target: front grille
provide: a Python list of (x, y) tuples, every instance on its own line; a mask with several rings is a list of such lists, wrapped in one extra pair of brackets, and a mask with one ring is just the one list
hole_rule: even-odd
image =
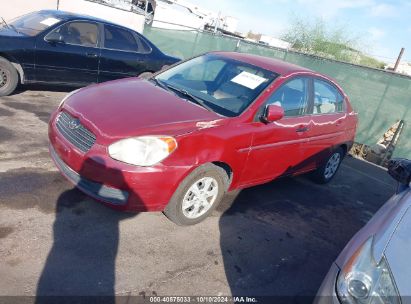
[(96, 136), (87, 129), (75, 118), (69, 114), (65, 112), (61, 112), (57, 117), (56, 124), (57, 128), (62, 135), (71, 143), (80, 150), (85, 153), (89, 151), (94, 144), (96, 140)]

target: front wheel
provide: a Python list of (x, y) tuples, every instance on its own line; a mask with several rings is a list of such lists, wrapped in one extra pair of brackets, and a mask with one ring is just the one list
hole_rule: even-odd
[(337, 172), (345, 154), (343, 149), (340, 147), (332, 153), (324, 163), (323, 165), (318, 168), (314, 171), (312, 176), (314, 180), (318, 183), (323, 184), (330, 182)]
[(14, 67), (9, 61), (2, 57), (0, 57), (0, 96), (6, 96), (11, 94), (16, 88), (18, 84), (18, 73), (16, 69)]
[(169, 219), (178, 225), (191, 225), (199, 223), (212, 213), (214, 209), (221, 201), (228, 187), (228, 177), (226, 172), (221, 168), (212, 164), (206, 164), (193, 171), (179, 186), (166, 207), (164, 213)]

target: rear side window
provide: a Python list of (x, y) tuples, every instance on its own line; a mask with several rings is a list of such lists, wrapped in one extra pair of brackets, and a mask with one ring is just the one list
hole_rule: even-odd
[(138, 52), (141, 53), (150, 53), (152, 49), (151, 48), (144, 40), (144, 39), (140, 37), (136, 34), (135, 33), (135, 38), (137, 42), (138, 48)]
[(96, 47), (98, 40), (98, 25), (94, 23), (84, 22), (70, 22), (63, 25), (54, 31), (59, 33), (63, 38), (65, 43), (89, 47)]
[(290, 81), (283, 85), (274, 92), (268, 100), (267, 104), (272, 104), (280, 106), (284, 109), (284, 114), (289, 117), (305, 115), (307, 111), (308, 91), (309, 82), (308, 78), (297, 78)]
[(115, 26), (105, 25), (105, 37), (104, 44), (105, 48), (117, 50), (138, 52), (138, 46), (137, 41), (134, 35), (129, 31), (120, 28)]
[(322, 80), (314, 79), (314, 103), (313, 114), (325, 114), (338, 112), (342, 112), (343, 110), (344, 97), (340, 93), (334, 86), (327, 82)]

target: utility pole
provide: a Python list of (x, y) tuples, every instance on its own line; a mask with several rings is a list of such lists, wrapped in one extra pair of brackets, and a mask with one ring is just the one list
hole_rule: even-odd
[(393, 70), (396, 71), (399, 65), (405, 49), (403, 48), (402, 47), (398, 57)]

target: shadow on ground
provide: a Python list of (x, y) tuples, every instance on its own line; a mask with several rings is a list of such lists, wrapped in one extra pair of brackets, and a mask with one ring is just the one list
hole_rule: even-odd
[(63, 86), (57, 85), (55, 86), (43, 84), (30, 84), (22, 85), (20, 84), (16, 89), (10, 96), (13, 96), (27, 91), (31, 91), (35, 92), (38, 91), (42, 92), (46, 91), (51, 92), (70, 92), (77, 89), (77, 87)]
[[(135, 213), (118, 212), (97, 204), (85, 206), (84, 201), (85, 196), (75, 188), (62, 193), (57, 200), (56, 207), (56, 216), (53, 228), (54, 241), (48, 256), (37, 286), (36, 303), (89, 303), (115, 303), (115, 262), (117, 254), (119, 241), (119, 223), (123, 220), (135, 216)], [(121, 171), (105, 167), (105, 173), (120, 184), (125, 184), (124, 178)], [(105, 162), (101, 159), (93, 159), (92, 163), (100, 163), (103, 167)], [(101, 189), (96, 189), (96, 193), (101, 193)], [(85, 165), (90, 160), (84, 160)], [(84, 166), (79, 172), (83, 172)], [(91, 208), (95, 210), (87, 210)]]
[(219, 222), (221, 247), (227, 279), (234, 296), (276, 296), (284, 298), (275, 298), (275, 302), (300, 303), (311, 302), (330, 266), (347, 242), (369, 219), (394, 192), (395, 185), (384, 170), (352, 158), (346, 158), (340, 171), (329, 185), (316, 185), (306, 177), (285, 178), (263, 185), (231, 193), (227, 196), (220, 209), (228, 208), (221, 217)]

